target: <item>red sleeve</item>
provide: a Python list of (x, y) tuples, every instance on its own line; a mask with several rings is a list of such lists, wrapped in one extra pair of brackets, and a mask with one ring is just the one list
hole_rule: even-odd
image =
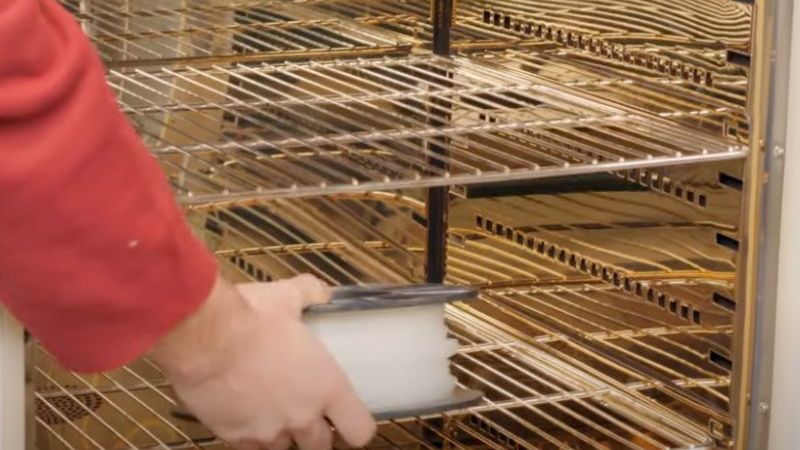
[(191, 232), (156, 161), (144, 147), (122, 113), (105, 82), (104, 68), (73, 18), (52, 0), (0, 0), (0, 300), (50, 352), (69, 368), (82, 371), (106, 370), (124, 364), (148, 351), (156, 341), (201, 304), (212, 288), (217, 270), (214, 258)]

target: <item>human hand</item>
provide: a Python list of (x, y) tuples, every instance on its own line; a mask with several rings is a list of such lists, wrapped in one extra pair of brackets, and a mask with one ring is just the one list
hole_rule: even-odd
[(368, 410), (357, 397), (345, 375), (333, 359), (302, 323), (302, 311), (313, 304), (326, 303), (330, 297), (329, 289), (313, 276), (303, 276), (271, 283), (246, 284), (235, 287), (220, 279), (203, 307), (157, 346), (153, 353), (155, 361), (164, 368), (176, 392), (189, 410), (218, 436), (240, 450), (286, 450), (293, 441), (303, 450), (329, 450), (333, 439), (328, 419), (349, 445), (365, 446), (375, 433), (375, 423)]

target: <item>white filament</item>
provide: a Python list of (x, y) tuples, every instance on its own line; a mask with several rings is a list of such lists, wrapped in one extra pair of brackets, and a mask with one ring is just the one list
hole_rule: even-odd
[(406, 308), (306, 314), (304, 320), (311, 330), (325, 345), (346, 373), (359, 396), (373, 412), (412, 409), (440, 400), (445, 400), (451, 396), (455, 387), (455, 380), (449, 369), (449, 358), (457, 351), (457, 343), (448, 337), (444, 317), (444, 304)]

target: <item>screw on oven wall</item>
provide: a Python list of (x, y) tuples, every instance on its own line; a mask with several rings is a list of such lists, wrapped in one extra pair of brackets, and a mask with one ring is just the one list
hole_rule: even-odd
[(758, 409), (760, 413), (765, 414), (769, 412), (770, 406), (767, 402), (763, 402), (759, 403)]
[(777, 145), (773, 147), (774, 156), (778, 158), (782, 158), (785, 154), (785, 148), (779, 145)]

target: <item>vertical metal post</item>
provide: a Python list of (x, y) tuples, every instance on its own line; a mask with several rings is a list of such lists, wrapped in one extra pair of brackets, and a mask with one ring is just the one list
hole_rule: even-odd
[(451, 29), (453, 18), (453, 0), (432, 0), (433, 4), (432, 21), (433, 19), (433, 52), (438, 55), (450, 55)]
[(25, 374), (25, 357), (24, 334), (23, 329), (9, 313), (0, 307), (0, 450), (25, 450), (26, 426), (26, 408), (25, 395), (26, 391)]
[[(426, 280), (431, 283), (443, 283), (446, 273), (446, 261), (449, 194), (449, 187), (434, 187), (427, 190), (426, 209), (427, 217), (426, 268)], [(450, 34), (453, 12), (453, 0), (432, 0), (433, 41), (432, 46), (433, 52), (438, 55), (446, 56), (450, 55)], [(433, 101), (438, 107), (429, 114), (429, 123), (433, 126), (441, 127), (446, 125), (450, 118), (449, 111), (452, 105), (446, 100), (437, 98)], [(442, 144), (428, 143), (428, 149), (433, 153), (444, 155), (448, 154), (447, 143), (443, 137)], [(428, 163), (434, 168), (447, 170), (447, 165), (443, 160), (431, 158)], [(445, 68), (432, 68), (443, 75), (449, 77)]]
[[(430, 283), (442, 283), (446, 277), (447, 238), (449, 203), (449, 187), (430, 187), (427, 192), (426, 205), (427, 229), (426, 256), (426, 281)], [(432, 49), (434, 54), (442, 56), (450, 56), (450, 33), (453, 11), (453, 0), (431, 0), (433, 29)], [(453, 106), (444, 98), (435, 97), (431, 100), (435, 107), (429, 111), (428, 122), (432, 127), (444, 127), (451, 119), (450, 111)], [(423, 429), (423, 438), (437, 448), (446, 447), (440, 433), (444, 434), (444, 423), (442, 419), (436, 418), (429, 421), (429, 427)], [(449, 143), (443, 136), (440, 144), (428, 143), (428, 151), (440, 155), (447, 155)], [(447, 164), (440, 159), (429, 158), (429, 163), (432, 168), (447, 170)], [(448, 79), (451, 75), (445, 67), (430, 67), (431, 71)]]
[[(797, 296), (800, 286), (797, 274), (797, 260), (800, 249), (798, 229), (800, 225), (800, 184), (796, 175), (800, 169), (800, 131), (797, 126), (800, 121), (800, 6), (784, 1), (777, 14), (783, 22), (784, 32), (777, 35), (779, 44), (774, 57), (776, 64), (786, 68), (777, 72), (776, 91), (779, 109), (772, 116), (773, 128), (778, 127), (771, 146), (773, 157), (783, 160), (783, 172), (788, 175), (773, 181), (773, 171), (769, 171), (768, 183), (781, 184), (782, 191), (781, 204), (776, 207), (782, 214), (773, 230), (777, 236), (775, 250), (771, 255), (775, 277), (767, 282), (773, 282), (775, 298), (767, 324), (761, 329), (762, 341), (772, 349), (754, 377), (753, 400), (757, 413), (756, 420), (751, 420), (754, 437), (751, 441), (751, 448), (775, 450), (800, 448), (800, 429), (798, 419), (800, 415), (800, 386), (797, 381), (800, 365), (799, 329), (797, 323), (800, 316), (800, 303)], [(766, 353), (757, 342), (756, 354)]]
[(755, 3), (748, 96), (748, 108), (751, 124), (750, 134), (751, 148), (744, 169), (745, 183), (736, 292), (737, 301), (734, 348), (734, 369), (732, 373), (731, 410), (734, 420), (734, 440), (736, 449), (760, 450), (770, 448), (790, 448), (768, 446), (774, 357), (777, 296), (778, 254), (784, 244), (781, 231), (783, 194), (784, 153), (786, 148), (787, 118), (789, 75), (789, 52), (791, 45), (792, 0), (763, 0)]

